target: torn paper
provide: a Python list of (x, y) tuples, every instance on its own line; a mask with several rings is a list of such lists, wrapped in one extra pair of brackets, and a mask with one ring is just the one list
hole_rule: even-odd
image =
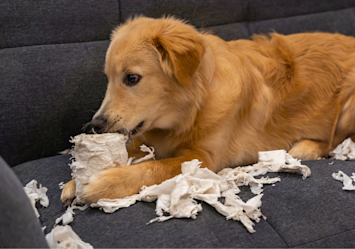
[(354, 174), (354, 172), (352, 177), (350, 177), (343, 172), (342, 171), (338, 171), (338, 173), (333, 173), (332, 176), (335, 180), (339, 180), (339, 181), (343, 182), (343, 186), (342, 189), (345, 190), (355, 190), (355, 186), (353, 184), (353, 180), (355, 179)]
[(154, 149), (153, 147), (149, 147), (143, 144), (143, 145), (140, 146), (140, 150), (143, 152), (147, 152), (150, 153), (145, 156), (139, 159), (134, 160), (132, 163), (133, 164), (138, 164), (145, 161), (153, 159), (155, 159), (154, 156)]
[(346, 139), (334, 149), (334, 150), (329, 153), (329, 155), (338, 160), (354, 160), (355, 158), (355, 144), (351, 139), (350, 137)]
[(93, 249), (93, 247), (91, 244), (83, 242), (80, 238), (72, 229), (69, 225), (64, 225), (66, 226), (57, 226), (53, 228), (51, 232), (46, 235), (46, 240), (50, 248), (55, 248), (68, 249), (72, 248), (85, 249)]
[(42, 187), (41, 183), (38, 188), (37, 186), (37, 182), (36, 180), (32, 180), (23, 188), (28, 197), (29, 198), (37, 218), (40, 216), (36, 207), (35, 208), (35, 203), (38, 201), (40, 201), (40, 203), (43, 207), (47, 207), (49, 204), (49, 200), (47, 194), (46, 196), (47, 189), (46, 187)]
[(60, 182), (58, 185), (60, 190), (61, 189), (62, 190), (64, 188), (65, 184), (64, 182)]
[(97, 203), (93, 203), (89, 206), (93, 207), (97, 207), (104, 210), (107, 213), (112, 213), (119, 209), (119, 208), (128, 207), (132, 205), (138, 201), (140, 201), (141, 198), (139, 194), (135, 194), (137, 195), (128, 196), (124, 198), (120, 199), (109, 199), (103, 198), (105, 199), (100, 199)]
[(258, 152), (259, 158), (259, 162), (252, 166), (258, 169), (267, 168), (269, 172), (299, 172), (303, 175), (303, 179), (307, 178), (311, 173), (310, 169), (306, 166), (301, 164), (301, 160), (294, 158), (284, 150), (275, 150), (273, 151)]
[(91, 135), (81, 134), (76, 136), (69, 141), (75, 144), (74, 149), (72, 154), (75, 159), (70, 165), (72, 171), (72, 175), (75, 179), (76, 187), (76, 191), (75, 195), (78, 197), (83, 191), (83, 186), (89, 182), (89, 178), (97, 172), (116, 166), (115, 162), (127, 164), (128, 158), (128, 154), (126, 148), (127, 137), (121, 134), (113, 133), (109, 133), (105, 134), (95, 134)]
[[(148, 224), (158, 221), (161, 222), (173, 218), (196, 218), (202, 207), (196, 200), (204, 201), (215, 208), (218, 212), (230, 219), (240, 221), (247, 229), (251, 233), (255, 231), (253, 227), (255, 222), (259, 222), (261, 218), (267, 218), (262, 215), (260, 208), (261, 206), (262, 190), (263, 184), (273, 184), (281, 180), (279, 177), (271, 178), (266, 178), (262, 177), (258, 179), (254, 177), (266, 174), (268, 172), (278, 172), (282, 171), (293, 172), (301, 172), (304, 178), (308, 177), (311, 173), (309, 168), (301, 164), (299, 160), (293, 158), (283, 150), (278, 151), (263, 152), (259, 153), (259, 162), (251, 166), (231, 168), (224, 169), (217, 174), (206, 168), (200, 168), (201, 162), (195, 159), (189, 162), (182, 163), (181, 167), (182, 173), (157, 185), (142, 188), (139, 194), (121, 199), (110, 200), (104, 199), (100, 200), (97, 204), (92, 204), (92, 207), (101, 207), (106, 212), (112, 212), (122, 207), (126, 207), (133, 204), (137, 201), (144, 201), (149, 202), (156, 201), (156, 213), (158, 217), (151, 220)], [(249, 185), (252, 192), (257, 195), (245, 202), (237, 195), (240, 191), (238, 186)], [(220, 197), (224, 197), (224, 203), (220, 202)], [(166, 212), (168, 216), (164, 215)]]
[(73, 215), (75, 214), (74, 211), (76, 209), (83, 211), (87, 209), (88, 207), (88, 205), (86, 203), (84, 206), (76, 205), (78, 204), (78, 200), (76, 199), (75, 198), (71, 205), (67, 207), (67, 209), (63, 215), (56, 219), (55, 224), (56, 226), (61, 220), (63, 225), (67, 225), (73, 221), (74, 219)]

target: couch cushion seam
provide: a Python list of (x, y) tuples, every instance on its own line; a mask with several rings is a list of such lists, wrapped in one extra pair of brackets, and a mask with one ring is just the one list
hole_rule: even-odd
[(340, 234), (345, 233), (350, 231), (355, 230), (355, 228), (350, 228), (350, 229), (340, 232), (330, 235), (326, 236), (322, 238), (317, 239), (313, 241), (311, 241), (297, 245), (293, 246), (292, 248), (293, 248), (306, 245), (312, 243), (328, 238), (330, 238), (334, 236), (336, 236)]
[(49, 46), (64, 45), (81, 44), (88, 43), (103, 42), (107, 41), (105, 42), (111, 41), (108, 39), (105, 39), (103, 40), (84, 41), (72, 42), (56, 43), (40, 44), (25, 45), (21, 46), (8, 47), (4, 47), (0, 48), (0, 50), (11, 49), (28, 48), (32, 47)]
[(271, 223), (266, 220), (268, 219), (265, 220), (269, 225), (275, 232), (282, 240), (286, 245), (289, 249), (290, 247), (289, 245), (285, 240), (274, 227), (273, 227)]
[(296, 15), (292, 15), (275, 18), (271, 18), (256, 20), (252, 20), (250, 21), (246, 20), (242, 20), (235, 22), (219, 23), (214, 25), (206, 26), (202, 27), (196, 26), (196, 28), (208, 28), (217, 26), (221, 26), (226, 25), (239, 23), (242, 24), (244, 23), (247, 24), (265, 21), (276, 20), (287, 18), (290, 18), (302, 16), (315, 15), (324, 13), (328, 13), (340, 11), (348, 9), (355, 9), (355, 6), (351, 6), (353, 7), (348, 7), (334, 10), (330, 10), (317, 12), (302, 14)]

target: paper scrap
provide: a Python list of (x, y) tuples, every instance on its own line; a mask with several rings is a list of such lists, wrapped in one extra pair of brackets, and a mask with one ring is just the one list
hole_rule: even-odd
[(87, 209), (90, 206), (86, 204), (83, 206), (77, 205), (79, 200), (75, 199), (74, 200), (72, 203), (67, 209), (63, 215), (56, 219), (55, 224), (56, 226), (61, 220), (63, 225), (67, 225), (73, 221), (74, 219), (73, 215), (75, 214), (74, 211), (76, 209), (83, 211)]
[(112, 213), (119, 209), (119, 208), (128, 207), (132, 205), (137, 201), (140, 201), (141, 198), (139, 194), (135, 194), (137, 195), (128, 196), (124, 198), (118, 199), (109, 199), (103, 198), (105, 199), (100, 199), (97, 203), (93, 203), (89, 206), (93, 207), (97, 207), (104, 210), (107, 213)]
[(59, 189), (63, 189), (65, 185), (65, 183), (63, 182), (61, 182), (58, 184), (59, 188)]
[(40, 215), (35, 205), (36, 201), (40, 201), (40, 203), (43, 207), (47, 207), (49, 204), (49, 200), (47, 194), (46, 196), (47, 189), (46, 187), (42, 187), (41, 183), (38, 188), (37, 186), (37, 182), (36, 180), (32, 180), (23, 188), (28, 197), (29, 198), (37, 218), (41, 216)]
[(299, 172), (303, 175), (303, 179), (307, 178), (311, 173), (310, 169), (306, 166), (301, 164), (301, 160), (294, 158), (284, 150), (276, 150), (272, 151), (258, 152), (259, 158), (259, 162), (253, 166), (260, 170), (262, 168), (267, 168), (269, 172)]
[(91, 244), (83, 242), (77, 234), (72, 230), (71, 226), (67, 225), (63, 226), (57, 226), (53, 228), (51, 232), (46, 235), (46, 240), (50, 248), (55, 248), (68, 249), (72, 248), (85, 249), (92, 249), (93, 247)]
[(353, 184), (353, 179), (355, 182), (355, 175), (353, 172), (353, 176), (350, 177), (343, 172), (342, 171), (338, 171), (338, 173), (333, 173), (332, 176), (335, 180), (339, 180), (339, 181), (343, 182), (343, 186), (342, 189), (345, 190), (355, 190), (355, 186)]
[(143, 144), (143, 145), (140, 146), (140, 150), (143, 152), (148, 152), (149, 154), (139, 159), (134, 160), (132, 163), (133, 164), (138, 164), (145, 161), (152, 159), (155, 159), (154, 150), (154, 148), (153, 147), (149, 147)]
[(352, 176), (349, 177), (354, 181), (355, 181), (355, 173), (352, 173)]
[(355, 158), (355, 144), (350, 137), (346, 139), (340, 144), (332, 151), (329, 154), (329, 155), (338, 160), (354, 160)]

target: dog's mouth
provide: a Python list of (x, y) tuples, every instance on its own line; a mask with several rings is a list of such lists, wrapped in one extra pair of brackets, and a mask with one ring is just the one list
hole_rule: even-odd
[(133, 129), (129, 132), (129, 135), (134, 135), (138, 133), (139, 129), (140, 128), (144, 125), (144, 121), (141, 122)]

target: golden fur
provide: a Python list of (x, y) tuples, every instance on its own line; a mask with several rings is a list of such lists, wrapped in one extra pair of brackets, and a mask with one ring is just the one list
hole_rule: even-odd
[[(180, 173), (181, 163), (196, 158), (203, 162), (203, 166), (216, 172), (227, 166), (252, 164), (257, 160), (257, 152), (284, 148), (293, 156), (304, 160), (315, 159), (326, 154), (346, 138), (355, 134), (355, 38), (338, 34), (318, 33), (305, 33), (286, 36), (274, 33), (267, 36), (254, 36), (252, 40), (240, 40), (227, 42), (213, 35), (196, 31), (193, 27), (173, 18), (154, 19), (138, 17), (120, 26), (113, 32), (110, 46), (107, 52), (105, 72), (109, 81), (106, 95), (101, 107), (92, 120), (105, 119), (104, 132), (131, 131), (136, 128), (138, 132), (132, 136), (133, 140), (128, 147), (129, 156), (142, 156), (139, 147), (142, 143), (155, 147), (157, 160), (145, 162), (137, 165), (112, 168), (96, 174), (86, 187), (83, 198), (94, 203), (101, 198), (118, 198), (137, 193), (143, 185), (157, 184)], [(62, 200), (67, 201), (73, 197), (75, 186), (73, 181), (63, 189)], [(137, 85), (129, 86), (123, 82), (129, 74), (142, 76)], [(143, 120), (143, 127), (136, 127)]]

